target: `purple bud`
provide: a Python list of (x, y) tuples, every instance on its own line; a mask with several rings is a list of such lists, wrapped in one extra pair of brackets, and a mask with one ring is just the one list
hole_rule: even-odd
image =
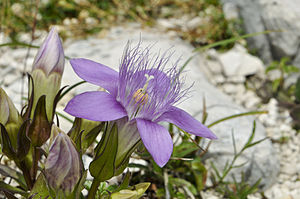
[(46, 95), (46, 103), (47, 119), (51, 122), (53, 118), (54, 102), (56, 96), (59, 91), (61, 83), (62, 75), (64, 68), (64, 54), (62, 44), (58, 34), (54, 27), (52, 28), (44, 42), (40, 48), (35, 58), (33, 65), (33, 69), (31, 75), (33, 80), (33, 89), (31, 84), (30, 83), (29, 93), (32, 93), (32, 88), (34, 92), (33, 101), (33, 109), (31, 112), (30, 118), (32, 118), (34, 113), (35, 107), (39, 99), (42, 95)]
[(74, 145), (68, 135), (63, 133), (59, 133), (55, 139), (50, 149), (45, 165), (45, 169), (46, 177), (50, 186), (56, 191), (61, 190), (66, 194), (71, 193), (79, 180), (81, 176), (82, 165), (80, 159), (79, 154), (76, 150)]
[(50, 73), (55, 72), (57, 72), (62, 75), (64, 68), (64, 53), (61, 41), (57, 32), (55, 28), (52, 28), (47, 37), (44, 41), (37, 54), (34, 60), (33, 66), (33, 70), (38, 69), (40, 69), (44, 71), (47, 77)]

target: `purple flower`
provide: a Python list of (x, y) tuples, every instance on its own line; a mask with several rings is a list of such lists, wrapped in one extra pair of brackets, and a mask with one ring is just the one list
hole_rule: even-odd
[(162, 167), (168, 162), (173, 150), (173, 144), (172, 139), (168, 131), (158, 123), (164, 121), (174, 124), (189, 133), (199, 136), (216, 140), (216, 136), (206, 127), (186, 112), (181, 109), (174, 106), (185, 96), (187, 89), (182, 89), (183, 83), (179, 77), (180, 74), (175, 65), (168, 69), (166, 67), (170, 56), (162, 55), (151, 56), (148, 48), (142, 50), (139, 45), (131, 50), (127, 44), (120, 66), (120, 71), (119, 73), (104, 65), (85, 59), (71, 59), (70, 63), (78, 76), (89, 82), (101, 86), (109, 92), (102, 92), (98, 91), (90, 92), (86, 92), (76, 96), (69, 102), (65, 109), (66, 112), (74, 116), (96, 121), (110, 121), (125, 117), (131, 122), (136, 124), (139, 134), (145, 146), (154, 159), (157, 164)]

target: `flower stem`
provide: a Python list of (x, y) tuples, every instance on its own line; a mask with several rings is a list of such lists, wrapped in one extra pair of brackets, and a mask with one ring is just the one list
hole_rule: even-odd
[(91, 187), (89, 191), (87, 199), (94, 199), (96, 195), (97, 191), (101, 181), (95, 178), (94, 179), (92, 183)]
[(31, 190), (32, 186), (33, 188), (33, 183), (31, 177), (30, 172), (24, 160), (18, 163), (16, 162), (18, 166), (21, 170), (23, 174), (25, 181), (29, 190)]
[(40, 158), (40, 150), (36, 147), (34, 147), (33, 156), (33, 161), (34, 159), (32, 170), (32, 177), (33, 179), (31, 180), (35, 181), (36, 173), (37, 175), (38, 162)]

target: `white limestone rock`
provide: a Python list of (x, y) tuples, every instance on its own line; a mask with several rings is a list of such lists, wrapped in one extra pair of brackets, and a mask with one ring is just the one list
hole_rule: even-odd
[(279, 59), (283, 57), (290, 57), (296, 66), (300, 67), (299, 55), (300, 56), (300, 19), (300, 0), (227, 0), (222, 0), (224, 5), (223, 10), (227, 4), (233, 4), (238, 7), (239, 15), (242, 19), (244, 28), (247, 33), (254, 33), (269, 30), (276, 31), (269, 34), (264, 34), (249, 38), (249, 44), (253, 49), (257, 50), (261, 57), (266, 63), (270, 63), (274, 59)]
[(240, 76), (244, 77), (250, 75), (263, 72), (264, 68), (264, 65), (260, 59), (254, 56), (247, 53), (246, 49), (242, 46), (238, 44), (236, 44), (236, 46), (232, 49), (224, 53), (219, 55), (219, 60), (221, 64), (223, 67), (224, 74), (228, 77), (236, 76), (240, 77)]

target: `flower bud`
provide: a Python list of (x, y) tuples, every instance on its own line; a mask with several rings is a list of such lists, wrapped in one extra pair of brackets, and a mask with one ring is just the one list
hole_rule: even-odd
[(41, 69), (45, 74), (47, 76), (52, 73), (56, 72), (62, 75), (63, 74), (64, 66), (64, 53), (61, 41), (57, 32), (55, 28), (52, 28), (47, 37), (44, 41), (37, 54), (34, 60), (33, 65), (33, 71), (37, 69)]
[(17, 137), (19, 127), (22, 125), (22, 121), (23, 121), (21, 117), (13, 103), (2, 88), (0, 88), (0, 123), (5, 127), (8, 134), (12, 142), (13, 147), (16, 147)]
[(1, 122), (4, 126), (5, 125), (9, 123), (17, 123), (21, 124), (22, 122), (21, 116), (20, 115), (15, 107), (13, 103), (2, 88), (0, 88), (0, 124)]
[[(47, 119), (51, 122), (53, 118), (53, 112), (54, 100), (60, 88), (62, 75), (64, 68), (64, 53), (61, 41), (58, 34), (53, 27), (42, 45), (39, 50), (34, 60), (33, 65), (33, 69), (31, 73), (33, 80), (34, 97), (33, 98), (33, 110), (30, 116), (32, 118), (35, 107), (38, 100), (42, 95), (46, 95), (46, 101)], [(30, 85), (30, 94), (32, 91), (32, 85)]]
[(51, 146), (45, 165), (45, 171), (46, 177), (50, 186), (56, 191), (63, 191), (67, 196), (71, 193), (78, 182), (81, 176), (82, 166), (80, 159), (79, 154), (76, 150), (74, 145), (71, 139), (67, 135), (63, 133), (59, 133)]

